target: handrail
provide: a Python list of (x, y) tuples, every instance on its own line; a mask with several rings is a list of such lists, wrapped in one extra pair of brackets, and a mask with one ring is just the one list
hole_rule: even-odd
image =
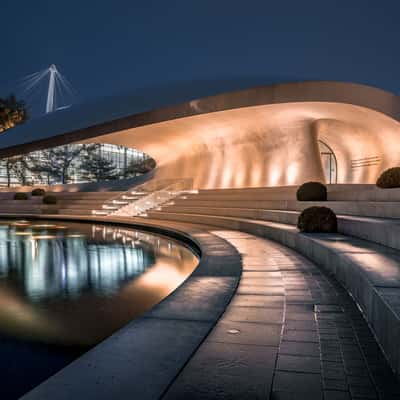
[[(138, 192), (136, 191), (140, 190), (146, 192), (151, 192), (157, 189), (157, 185), (161, 185), (172, 181), (176, 181), (176, 179), (156, 179), (154, 180), (152, 179), (141, 184), (132, 186), (124, 192), (117, 195), (108, 199), (105, 203), (114, 202), (112, 201), (117, 200), (121, 198), (125, 195), (132, 194), (132, 191)], [(156, 186), (156, 187), (153, 188), (153, 186)]]
[[(103, 204), (101, 210), (92, 210), (92, 214), (111, 215), (127, 215), (128, 210), (133, 215), (138, 215), (135, 210), (139, 210), (149, 209), (148, 205), (155, 204), (159, 204), (162, 198), (171, 198), (171, 194), (168, 192), (187, 190), (191, 190), (193, 183), (192, 179), (155, 179), (130, 188), (126, 191), (106, 200)], [(125, 212), (118, 213), (123, 208)], [(135, 206), (129, 208), (134, 202)], [(134, 199), (130, 197), (135, 196)]]
[(160, 206), (166, 202), (188, 191), (192, 188), (192, 179), (180, 179), (158, 190), (152, 192), (126, 205), (121, 207), (117, 210), (110, 213), (110, 215), (137, 216), (145, 214), (149, 210)]

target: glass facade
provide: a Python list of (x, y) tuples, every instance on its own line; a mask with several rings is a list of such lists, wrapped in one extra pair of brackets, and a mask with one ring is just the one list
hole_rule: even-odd
[[(84, 150), (90, 148), (91, 154), (97, 154), (100, 158), (111, 162), (115, 178), (118, 179), (140, 175), (140, 173), (132, 173), (126, 174), (127, 167), (132, 164), (140, 164), (151, 158), (148, 155), (136, 149), (110, 144), (91, 144), (87, 145), (77, 144), (73, 144), (44, 150), (31, 152), (23, 156), (7, 158), (0, 161), (0, 186), (8, 186), (67, 183), (82, 183), (91, 181), (84, 172), (82, 168), (82, 164), (89, 151)], [(40, 170), (42, 166), (48, 165), (50, 168), (62, 170), (68, 163), (66, 174), (67, 178), (65, 182), (53, 173)], [(54, 158), (59, 157), (60, 159), (58, 163)], [(53, 159), (49, 163), (49, 158)]]

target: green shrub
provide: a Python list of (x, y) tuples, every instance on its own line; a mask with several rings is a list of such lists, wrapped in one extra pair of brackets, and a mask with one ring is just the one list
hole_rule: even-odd
[(28, 197), (27, 193), (23, 192), (16, 192), (14, 195), (14, 200), (27, 200), (28, 198)]
[(57, 198), (55, 196), (51, 195), (46, 195), (45, 197), (44, 195), (42, 202), (43, 200), (43, 204), (56, 204), (57, 202)]
[(304, 209), (298, 219), (297, 228), (302, 232), (311, 232), (328, 233), (332, 233), (337, 232), (337, 219), (335, 213), (330, 209), (326, 207), (320, 207), (316, 206)]
[(400, 187), (400, 167), (394, 167), (384, 171), (380, 176), (377, 181), (376, 184), (379, 188), (396, 188)]
[(327, 201), (327, 190), (325, 185), (319, 182), (306, 182), (299, 187), (296, 193), (297, 201)]
[(32, 196), (44, 196), (45, 194), (45, 190), (41, 188), (36, 188), (32, 190), (31, 193)]

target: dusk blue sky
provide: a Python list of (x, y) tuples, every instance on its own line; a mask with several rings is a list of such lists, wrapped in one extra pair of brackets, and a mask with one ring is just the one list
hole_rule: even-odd
[(379, 87), (396, 93), (400, 93), (399, 69), (400, 63), (399, 38), (400, 1), (325, 1), (207, 0), (199, 1), (147, 0), (81, 1), (0, 0), (0, 11), (3, 32), (0, 68), (0, 97), (7, 94), (19, 78), (42, 69), (54, 63), (73, 85), (77, 93), (77, 101), (85, 102), (102, 97), (132, 91), (144, 96), (165, 96), (166, 102), (177, 102), (188, 96), (193, 97), (276, 82), (306, 80), (333, 80), (357, 82)]

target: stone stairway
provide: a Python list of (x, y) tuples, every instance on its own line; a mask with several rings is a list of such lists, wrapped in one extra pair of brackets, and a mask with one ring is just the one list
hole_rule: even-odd
[(147, 210), (157, 208), (169, 200), (177, 196), (181, 193), (185, 193), (192, 188), (192, 179), (156, 179), (135, 187), (106, 200), (100, 208), (91, 210), (93, 215), (104, 216), (112, 215), (119, 216), (129, 216), (145, 214)]
[(139, 200), (148, 194), (147, 192), (143, 191), (133, 190), (128, 191), (120, 193), (110, 198), (105, 201), (95, 209), (93, 209), (91, 213), (95, 215), (106, 216), (118, 211), (123, 207), (128, 205)]
[(47, 195), (54, 195), (57, 199), (56, 205), (47, 205), (42, 203), (42, 197), (38, 196), (31, 196), (26, 200), (13, 200), (14, 192), (0, 192), (0, 214), (52, 214), (75, 215), (90, 215), (92, 210), (100, 207), (110, 198), (115, 196), (120, 192), (47, 192)]
[(59, 214), (68, 215), (90, 215), (94, 209), (101, 207), (107, 200), (116, 196), (122, 192), (77, 192), (73, 193), (67, 192), (59, 192), (53, 193), (57, 198), (57, 210)]

